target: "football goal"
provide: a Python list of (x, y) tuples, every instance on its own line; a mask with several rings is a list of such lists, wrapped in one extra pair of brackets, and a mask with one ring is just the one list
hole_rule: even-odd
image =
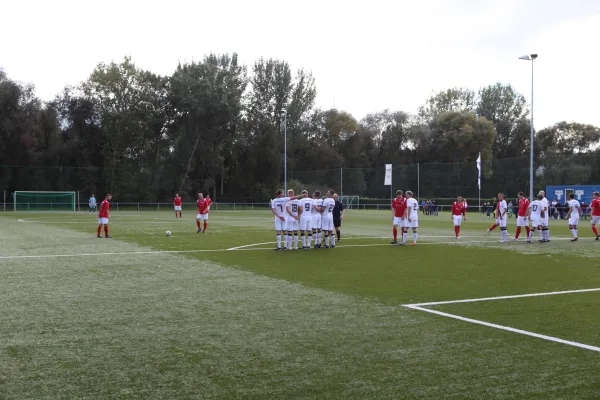
[(344, 206), (345, 209), (356, 209), (359, 207), (360, 201), (360, 197), (357, 195), (349, 195), (347, 196), (340, 196), (339, 200), (341, 201)]
[(13, 195), (14, 211), (76, 211), (76, 197), (75, 192), (63, 192), (41, 191), (15, 191)]

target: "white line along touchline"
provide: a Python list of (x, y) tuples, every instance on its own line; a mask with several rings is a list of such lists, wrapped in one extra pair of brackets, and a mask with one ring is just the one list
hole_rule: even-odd
[(434, 314), (462, 321), (485, 326), (520, 334), (580, 348), (597, 352), (600, 352), (600, 347), (585, 344), (523, 330), (519, 329), (478, 320), (427, 308), (425, 306), (430, 306), (484, 301), (501, 300), (541, 296), (545, 296), (565, 294), (576, 293), (595, 292), (600, 291), (600, 288), (585, 289), (562, 291), (505, 296), (449, 301), (436, 302), (413, 304), (402, 304), (403, 307)]

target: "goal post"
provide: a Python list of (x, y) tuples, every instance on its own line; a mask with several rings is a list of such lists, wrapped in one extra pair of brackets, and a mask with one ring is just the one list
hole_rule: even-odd
[(13, 194), (14, 211), (76, 211), (76, 196), (75, 192), (34, 191), (15, 191)]

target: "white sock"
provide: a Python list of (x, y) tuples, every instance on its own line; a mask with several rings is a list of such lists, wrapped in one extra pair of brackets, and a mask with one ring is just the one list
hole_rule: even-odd
[(535, 231), (536, 230), (532, 229), (529, 234), (528, 236), (528, 240), (531, 241), (533, 235)]
[(413, 232), (413, 242), (415, 242), (416, 243), (418, 238), (418, 234), (417, 232)]
[(539, 238), (543, 240), (545, 236), (543, 232), (545, 231), (542, 230), (537, 231), (539, 232)]
[(546, 240), (549, 240), (549, 230), (548, 228), (545, 232), (545, 236)]
[(306, 238), (307, 238), (303, 233), (302, 235), (302, 247), (306, 247)]
[(574, 238), (577, 237), (577, 234), (575, 229), (571, 229), (571, 232)]
[(298, 247), (299, 238), (296, 232), (294, 236), (295, 247)]
[(575, 228), (575, 234), (577, 238), (578, 236), (578, 230), (579, 229)]
[(312, 244), (312, 234), (309, 233), (307, 245), (309, 248)]
[(333, 231), (330, 235), (330, 242), (332, 247), (335, 247), (336, 233), (334, 232)]
[(280, 248), (281, 246), (281, 235), (277, 234), (279, 235), (276, 235), (277, 247)]
[(502, 232), (502, 236), (503, 240), (507, 240), (507, 230), (503, 230)]
[(402, 233), (402, 242), (406, 242), (406, 240), (407, 232), (403, 230)]
[(292, 244), (292, 236), (290, 235), (288, 235), (286, 239), (288, 249), (289, 248), (291, 248)]

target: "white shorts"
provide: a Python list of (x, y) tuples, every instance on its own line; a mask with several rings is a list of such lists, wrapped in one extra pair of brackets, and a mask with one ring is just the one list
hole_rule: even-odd
[(528, 217), (517, 216), (517, 226), (520, 227), (524, 227), (529, 226), (529, 224)]
[(201, 220), (208, 220), (208, 213), (204, 214), (197, 214), (197, 215), (196, 219)]
[(322, 221), (322, 230), (325, 231), (334, 231), (333, 218), (331, 215), (326, 215), (328, 216), (323, 216)]
[(174, 206), (174, 210), (176, 211), (180, 211), (182, 210), (181, 206)]
[(404, 219), (404, 228), (418, 228), (418, 219), (415, 218), (414, 217), (410, 223), (408, 219)]
[(593, 225), (600, 224), (600, 216), (592, 216), (591, 223)]
[(507, 217), (505, 214), (505, 216), (501, 218), (497, 218), (496, 220), (496, 224), (501, 228), (506, 228), (507, 224)]
[(274, 220), (275, 230), (278, 231), (283, 231), (287, 229), (287, 221), (282, 221), (278, 218), (276, 216)]
[(541, 227), (541, 218), (539, 219), (533, 219), (532, 217), (531, 224), (532, 227), (537, 229), (540, 225)]
[(107, 225), (109, 222), (109, 218), (99, 218), (99, 224), (103, 225)]
[(312, 220), (312, 229), (321, 229), (322, 225), (322, 216), (318, 215), (316, 216), (314, 216)]
[(573, 216), (572, 214), (569, 218), (569, 220), (568, 224), (571, 225), (578, 225), (579, 221), (579, 215)]
[(541, 225), (544, 227), (548, 227), (549, 222), (549, 218), (546, 212), (546, 216), (540, 219)]
[(393, 220), (393, 225), (395, 225), (401, 227), (401, 228), (404, 227), (404, 222), (405, 220), (401, 217), (395, 217), (394, 215)]
[(462, 216), (453, 215), (453, 220), (454, 226), (460, 226), (462, 222)]
[(310, 231), (312, 228), (312, 217), (308, 216), (309, 217), (301, 217), (299, 227), (300, 231)]
[(298, 230), (298, 226), (299, 224), (297, 220), (293, 219), (288, 219), (286, 225), (286, 230), (289, 231), (296, 231)]

